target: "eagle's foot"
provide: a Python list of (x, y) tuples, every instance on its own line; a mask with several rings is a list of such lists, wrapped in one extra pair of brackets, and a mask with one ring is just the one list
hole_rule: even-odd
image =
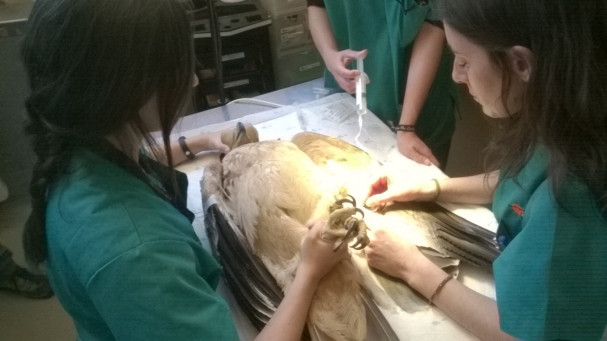
[[(359, 250), (363, 248), (370, 242), (367, 236), (367, 226), (364, 220), (364, 214), (362, 210), (356, 207), (356, 200), (350, 195), (351, 200), (346, 198), (338, 200), (330, 207), (330, 214), (327, 226), (321, 235), (325, 239), (339, 240), (334, 249), (335, 250), (339, 249), (343, 244), (355, 240), (354, 244), (350, 247)], [(351, 204), (351, 207), (344, 207), (345, 202)]]

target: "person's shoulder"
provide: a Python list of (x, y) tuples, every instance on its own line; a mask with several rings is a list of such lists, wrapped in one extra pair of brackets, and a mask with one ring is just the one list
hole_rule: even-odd
[(144, 198), (140, 201), (108, 195), (107, 198), (90, 198), (78, 203), (64, 201), (60, 210), (47, 214), (47, 238), (50, 252), (62, 255), (85, 284), (96, 272), (119, 259), (129, 259), (134, 254), (144, 257), (155, 250), (182, 249), (192, 249), (191, 252), (200, 253), (201, 246), (189, 221), (164, 200), (159, 201), (165, 205), (154, 204), (154, 200)]
[(607, 232), (607, 214), (602, 212), (597, 199), (590, 187), (580, 178), (571, 174), (564, 182), (562, 186), (558, 189), (557, 200), (563, 210), (564, 214), (568, 214), (581, 219), (587, 220), (592, 219), (595, 223), (592, 224), (600, 225)]
[(81, 163), (76, 159), (76, 166), (50, 191), (47, 209), (47, 228), (49, 235), (71, 252), (90, 252), (78, 246), (99, 250), (89, 250), (94, 253), (102, 254), (104, 248), (119, 253), (151, 241), (167, 240), (190, 241), (195, 239), (193, 230), (189, 221), (168, 202), (156, 194), (152, 188), (144, 182), (116, 166), (103, 161), (86, 156), (79, 160), (87, 163)]
[(77, 224), (79, 220), (90, 217), (103, 220), (104, 217), (114, 220), (122, 219), (136, 221), (147, 218), (151, 212), (157, 212), (173, 207), (157, 194), (152, 187), (123, 168), (96, 155), (86, 151), (75, 154), (70, 167), (49, 193), (49, 201), (66, 222)]
[(605, 225), (605, 219), (598, 206), (598, 202), (591, 189), (585, 181), (572, 173), (568, 173), (561, 182), (555, 189), (549, 170), (550, 155), (547, 149), (540, 145), (534, 152), (525, 166), (523, 170), (530, 178), (534, 178), (537, 184), (534, 188), (541, 199), (547, 202), (551, 201), (557, 210), (561, 211), (561, 214), (569, 214), (587, 219), (593, 216), (600, 224)]

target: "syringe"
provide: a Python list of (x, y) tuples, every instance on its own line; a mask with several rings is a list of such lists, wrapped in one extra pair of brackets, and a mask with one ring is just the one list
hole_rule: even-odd
[(367, 81), (366, 75), (364, 72), (364, 67), (363, 58), (356, 58), (357, 66), (357, 70), (359, 71), (359, 75), (356, 79), (356, 100), (357, 112), (358, 116), (363, 115), (367, 112), (366, 85), (366, 79)]
[(364, 67), (363, 58), (357, 58), (357, 70), (360, 72), (356, 79), (356, 103), (359, 129), (355, 139), (357, 146), (364, 150), (361, 145), (359, 139), (362, 132), (363, 120), (363, 115), (367, 113), (366, 85), (367, 77), (364, 71)]

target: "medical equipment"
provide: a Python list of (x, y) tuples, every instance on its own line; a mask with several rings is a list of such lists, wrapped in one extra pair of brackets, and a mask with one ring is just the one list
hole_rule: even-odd
[(362, 116), (367, 113), (367, 106), (366, 89), (367, 77), (364, 71), (364, 66), (363, 57), (356, 58), (357, 68), (359, 74), (356, 79), (356, 103), (358, 118), (359, 129), (355, 139), (356, 144), (360, 146), (358, 138), (360, 137), (362, 131), (362, 127), (363, 121)]
[(362, 58), (356, 58), (357, 66), (357, 70), (360, 72), (356, 79), (356, 99), (357, 113), (359, 116), (364, 115), (367, 111), (366, 86), (367, 77), (364, 71), (364, 63)]

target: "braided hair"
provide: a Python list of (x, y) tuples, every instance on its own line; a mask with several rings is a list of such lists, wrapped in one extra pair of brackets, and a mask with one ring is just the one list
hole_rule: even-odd
[[(33, 170), (29, 189), (32, 201), (32, 210), (24, 230), (24, 246), (26, 257), (31, 264), (40, 265), (46, 258), (45, 213), (48, 193), (66, 170), (75, 148), (96, 142), (127, 127), (133, 128), (156, 153), (160, 153), (149, 130), (140, 117), (140, 109), (152, 99), (156, 99), (159, 124), (164, 145), (168, 147), (170, 131), (189, 103), (195, 61), (190, 21), (183, 0), (37, 0), (33, 6), (22, 48), (22, 57), (26, 70), (31, 91), (26, 101), (28, 117), (26, 132), (30, 134), (37, 160)], [(165, 158), (172, 165), (171, 148), (164, 148)]]

